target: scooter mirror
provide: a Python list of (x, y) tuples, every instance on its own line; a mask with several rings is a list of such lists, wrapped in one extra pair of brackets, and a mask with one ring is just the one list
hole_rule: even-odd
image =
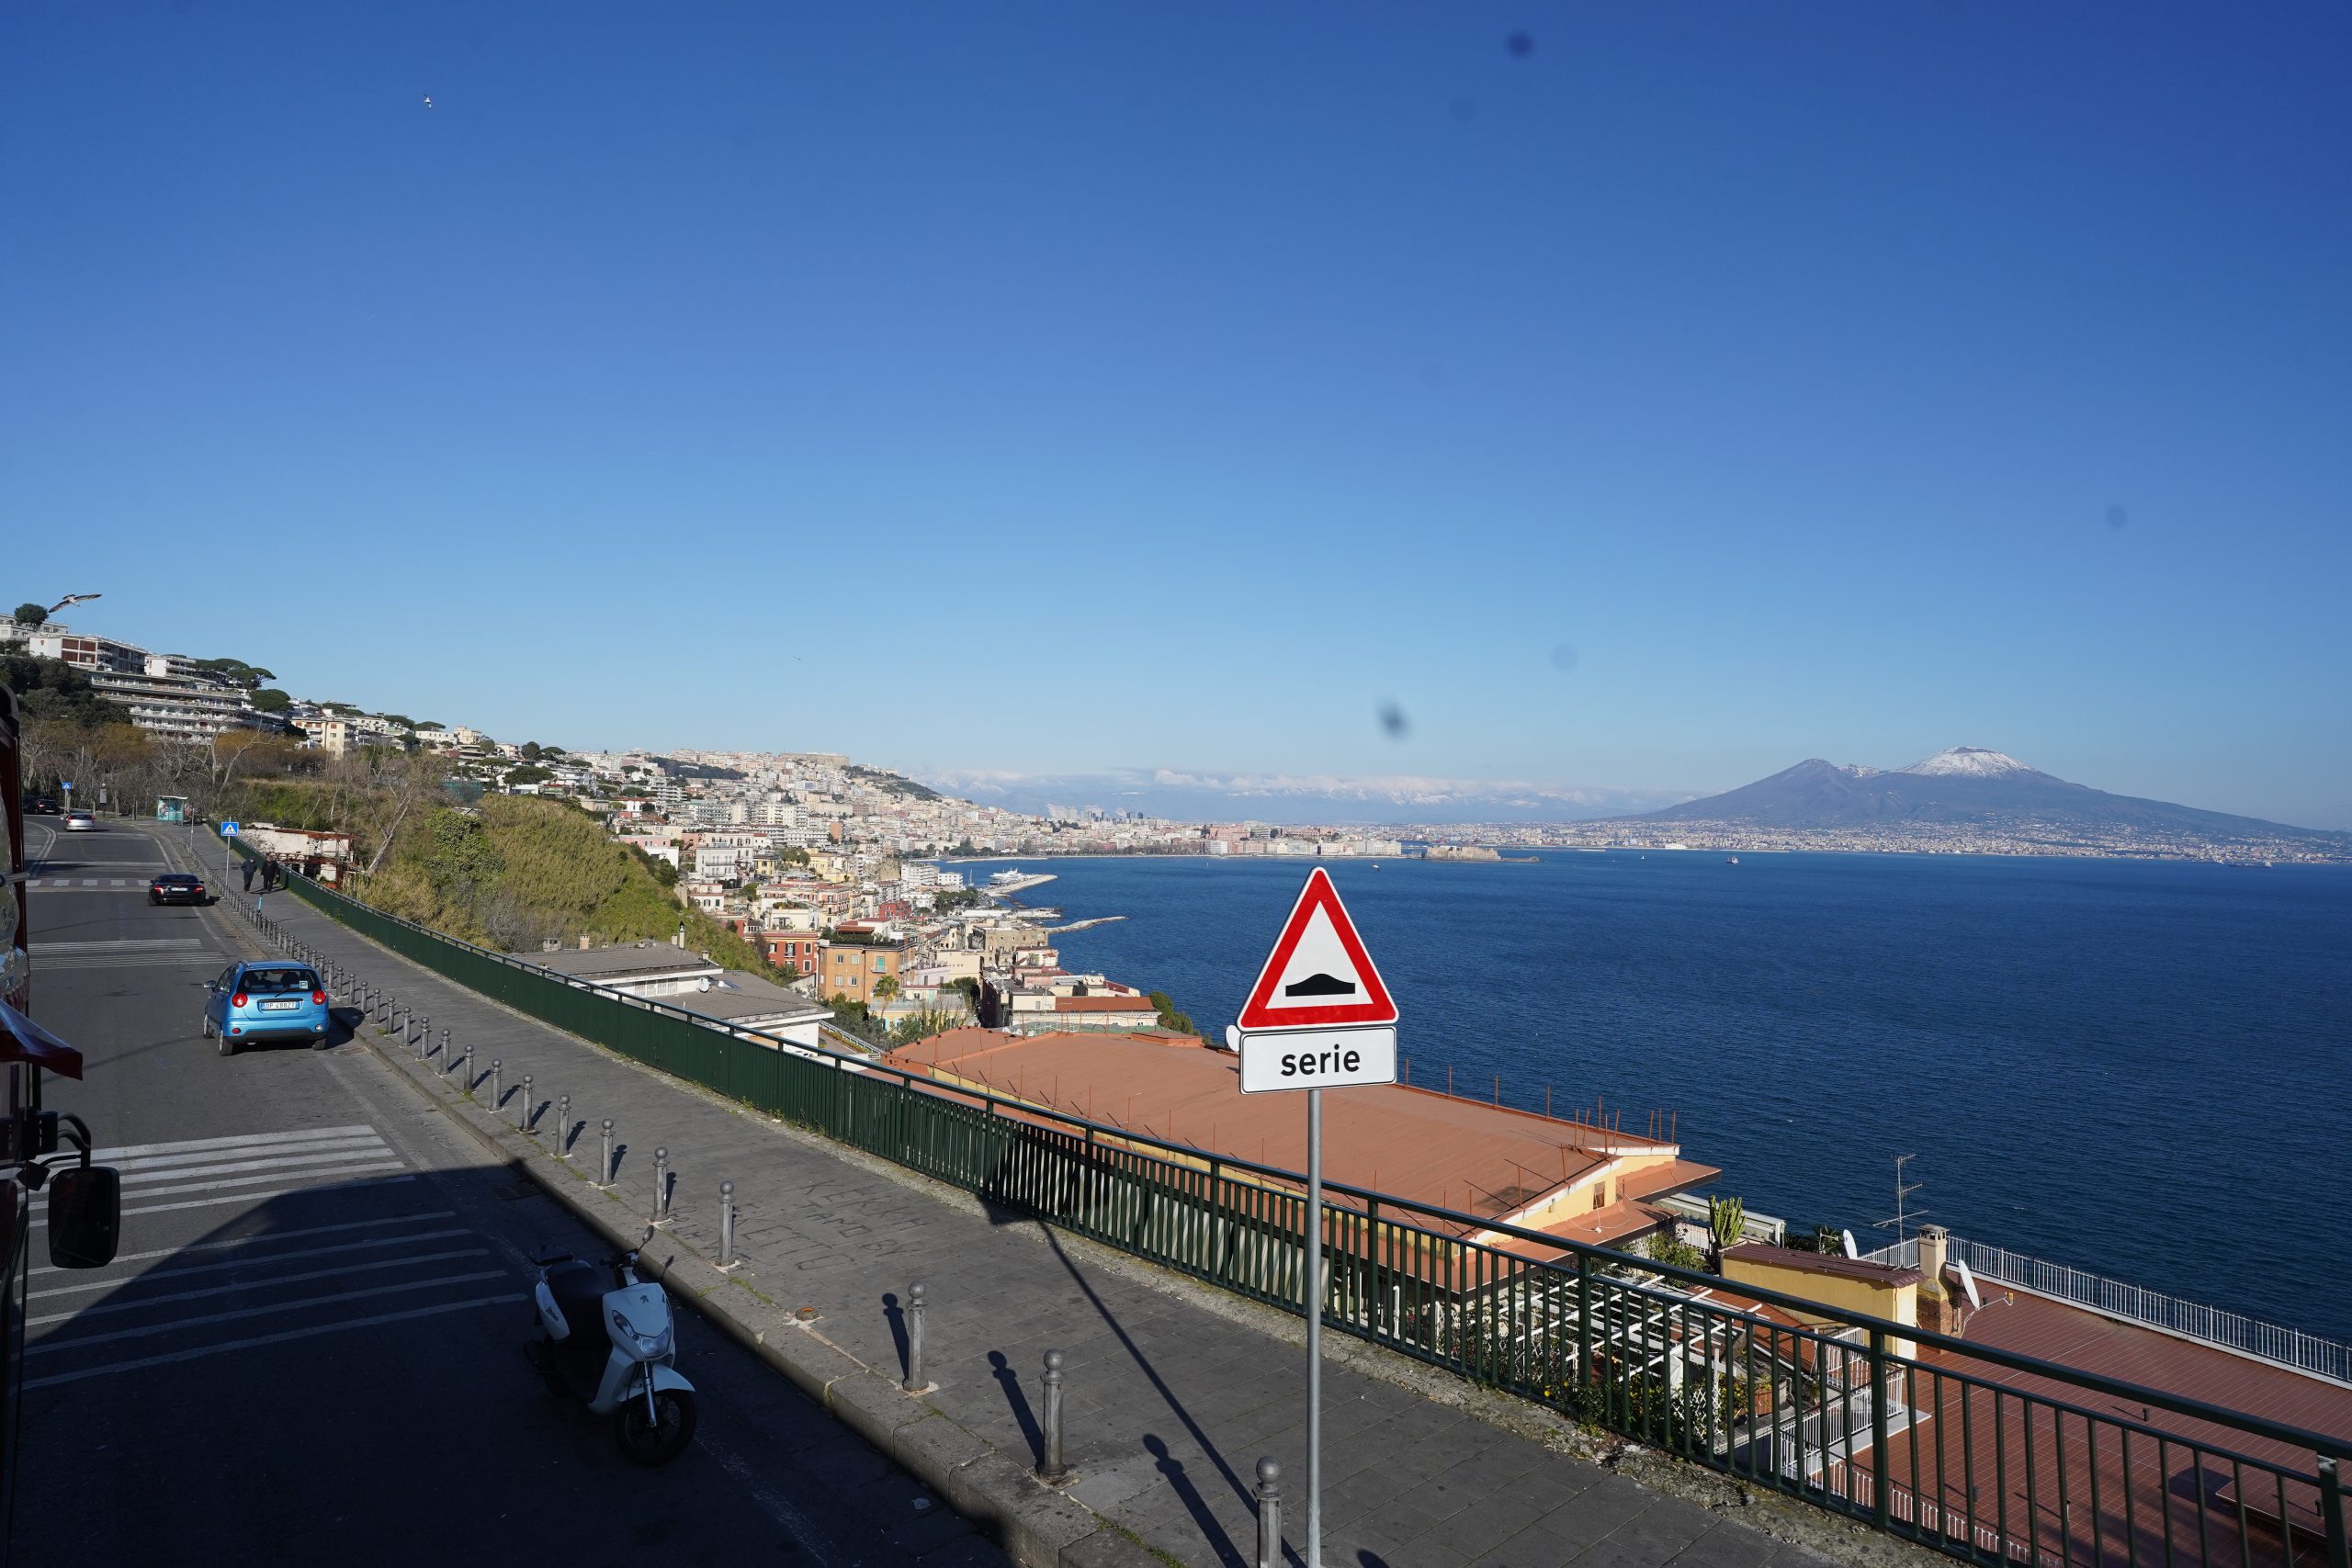
[(105, 1267), (114, 1260), (119, 1245), (121, 1213), (119, 1172), (107, 1167), (70, 1167), (51, 1173), (48, 1184), (49, 1251), (51, 1266), (62, 1269), (90, 1269)]

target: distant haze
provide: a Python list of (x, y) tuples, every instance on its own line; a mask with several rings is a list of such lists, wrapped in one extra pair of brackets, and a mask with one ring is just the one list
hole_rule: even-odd
[(1035, 775), (969, 771), (918, 772), (921, 782), (965, 798), (1017, 810), (1125, 811), (1179, 820), (1256, 820), (1272, 824), (1318, 824), (1530, 822), (1582, 820), (1643, 812), (1690, 797), (1691, 790), (1580, 789), (1534, 784), (1396, 775), (1357, 777), (1278, 774), (1213, 774), (1159, 769), (1097, 774)]

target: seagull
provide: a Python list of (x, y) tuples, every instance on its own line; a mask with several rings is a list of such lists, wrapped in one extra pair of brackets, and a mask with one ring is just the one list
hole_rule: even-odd
[(423, 106), (428, 109), (432, 109), (435, 107), (432, 98), (429, 95), (423, 95)]

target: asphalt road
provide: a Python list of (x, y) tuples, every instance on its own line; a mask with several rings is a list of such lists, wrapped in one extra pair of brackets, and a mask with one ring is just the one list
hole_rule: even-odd
[(118, 825), (69, 836), (35, 818), (28, 848), (42, 859), (31, 896), (36, 1016), (84, 1051), (85, 1081), (49, 1080), (48, 1104), (83, 1116), (125, 1181), (122, 1255), (103, 1271), (51, 1271), (37, 1229), (25, 1359), (24, 1450), (11, 1562), (40, 1564), (481, 1562), (496, 1557), (598, 1563), (1001, 1564), (1002, 1554), (777, 1375), (681, 1310), (679, 1367), (698, 1389), (701, 1429), (691, 1451), (650, 1472), (619, 1457), (605, 1423), (553, 1398), (525, 1362), (530, 1253), (548, 1247), (592, 1255), (597, 1244), (556, 1204), (431, 1109), (339, 1028), (332, 1049), (251, 1046), (226, 1059), (198, 1031), (202, 983), (253, 948), (220, 910), (147, 905), (143, 881), (157, 869), (199, 869), (228, 898), (241, 896), (180, 829)]

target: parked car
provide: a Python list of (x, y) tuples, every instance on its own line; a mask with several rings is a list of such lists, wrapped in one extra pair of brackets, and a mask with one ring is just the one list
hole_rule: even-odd
[(164, 873), (152, 878), (149, 889), (150, 905), (175, 903), (202, 905), (208, 901), (206, 886), (200, 879), (193, 874), (181, 873)]
[(327, 1047), (332, 1021), (327, 995), (316, 973), (309, 965), (256, 960), (232, 964), (209, 985), (200, 1027), (204, 1036), (219, 1039), (220, 1055), (232, 1055), (243, 1042), (266, 1039), (309, 1039), (316, 1049)]
[(62, 829), (67, 832), (94, 830), (96, 825), (93, 814), (85, 810), (75, 809), (63, 813)]

